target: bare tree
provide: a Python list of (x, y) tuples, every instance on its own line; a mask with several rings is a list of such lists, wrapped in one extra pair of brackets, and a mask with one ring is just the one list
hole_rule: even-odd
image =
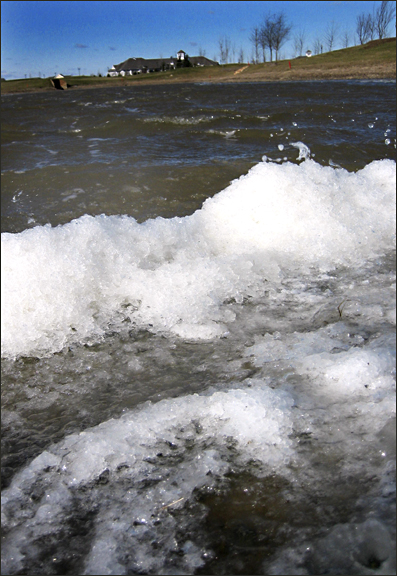
[(360, 14), (356, 19), (356, 31), (358, 38), (360, 44), (362, 45), (366, 42), (365, 37), (365, 22), (366, 18), (365, 14)]
[(281, 13), (266, 16), (262, 27), (261, 28), (261, 42), (270, 50), (270, 60), (272, 61), (273, 51), (274, 49), (276, 61), (277, 62), (280, 50), (282, 46), (288, 38), (291, 32), (292, 26), (288, 24), (284, 12), (279, 12)]
[(230, 40), (228, 37), (224, 36), (224, 37), (219, 38), (218, 45), (219, 43), (220, 56), (220, 60), (221, 64), (227, 64), (229, 60), (230, 46)]
[(225, 50), (223, 46), (223, 38), (219, 38), (218, 42), (219, 46), (219, 60), (222, 65), (225, 61)]
[(241, 63), (244, 63), (244, 52), (242, 47), (241, 47), (239, 52), (238, 61), (239, 65)]
[(224, 38), (221, 37), (218, 41), (220, 53), (220, 62), (222, 65), (225, 61), (224, 41)]
[(382, 1), (380, 6), (376, 9), (374, 14), (375, 28), (378, 35), (379, 39), (384, 39), (387, 35), (388, 27), (391, 22), (395, 16), (395, 3), (390, 1)]
[(233, 41), (231, 49), (232, 55), (232, 62), (235, 63), (236, 61), (236, 47), (234, 42)]
[(267, 44), (265, 36), (262, 30), (263, 29), (260, 30), (259, 41), (262, 51), (262, 62), (265, 63), (266, 61), (266, 50)]
[(270, 53), (270, 61), (272, 62), (273, 58), (273, 54), (275, 39), (274, 35), (275, 31), (275, 25), (274, 21), (276, 16), (270, 14), (265, 17), (264, 22), (260, 29), (260, 43), (264, 48), (268, 48)]
[(200, 45), (199, 50), (199, 56), (204, 57), (205, 57), (206, 53), (206, 52)]
[(228, 64), (230, 59), (230, 37), (229, 39), (226, 35), (225, 38), (225, 48), (226, 60), (226, 64)]
[(273, 61), (273, 50), (275, 53), (276, 62), (277, 61), (279, 53), (281, 47), (289, 37), (292, 27), (292, 26), (288, 24), (284, 13), (282, 12), (278, 14), (269, 14), (265, 17), (264, 22), (260, 29), (260, 43), (263, 48), (263, 53), (267, 47), (270, 53), (270, 61)]
[(343, 34), (343, 47), (346, 48), (350, 45), (349, 44), (350, 39), (348, 30), (345, 30)]
[(225, 47), (226, 63), (229, 63), (230, 51), (230, 39), (227, 37), (225, 37)]
[(320, 55), (318, 54), (322, 53), (322, 45), (321, 40), (317, 37), (314, 42), (314, 54), (316, 55)]
[(249, 37), (250, 42), (253, 44), (254, 52), (254, 59), (255, 63), (258, 63), (259, 59), (259, 55), (260, 35), (260, 31), (258, 27), (254, 27), (251, 32), (250, 36)]
[(290, 33), (292, 29), (292, 25), (288, 24), (285, 14), (282, 11), (278, 16), (276, 20), (275, 27), (275, 40), (276, 62), (279, 58), (279, 52), (283, 44), (288, 40)]
[(375, 15), (371, 15), (369, 14), (367, 18), (367, 27), (370, 41), (371, 40), (373, 40), (375, 36), (376, 30), (376, 28)]
[(301, 56), (303, 55), (303, 51), (305, 42), (305, 31), (301, 29), (295, 34), (294, 39), (294, 44), (295, 54)]
[(328, 25), (324, 36), (325, 42), (328, 48), (328, 51), (332, 51), (333, 48), (337, 40), (338, 32), (339, 28), (338, 24), (335, 23), (335, 21), (330, 22)]
[(365, 44), (369, 40), (371, 33), (372, 28), (373, 30), (372, 22), (373, 22), (371, 14), (366, 15), (364, 13), (357, 16), (356, 23), (356, 31), (359, 41), (361, 45)]

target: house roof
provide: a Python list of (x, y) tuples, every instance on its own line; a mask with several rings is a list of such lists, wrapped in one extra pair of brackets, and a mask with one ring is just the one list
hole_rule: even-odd
[(195, 57), (190, 57), (189, 59), (192, 65), (204, 65), (202, 66), (208, 65), (206, 66), (218, 65), (218, 62), (209, 59), (203, 56), (199, 56)]
[[(110, 70), (110, 72), (114, 70), (118, 72), (125, 71), (125, 72), (132, 71), (145, 70), (143, 69), (156, 70), (161, 69), (163, 65), (167, 65), (176, 64), (178, 58), (169, 58), (147, 59), (140, 57), (132, 57), (119, 64), (115, 64)], [(202, 56), (198, 56), (196, 57), (190, 57), (189, 59), (192, 65), (200, 65), (205, 66), (216, 65), (219, 63)]]
[(153, 69), (161, 68), (163, 64), (170, 64), (175, 62), (174, 58), (145, 59), (145, 58), (129, 58), (129, 59), (121, 63), (113, 66), (118, 71), (139, 70), (144, 68)]

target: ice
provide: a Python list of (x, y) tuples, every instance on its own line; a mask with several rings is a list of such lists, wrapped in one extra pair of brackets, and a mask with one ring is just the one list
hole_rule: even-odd
[(109, 535), (108, 536), (98, 539), (91, 549), (90, 554), (87, 560), (87, 568), (84, 574), (98, 574), (121, 575), (126, 573), (125, 568), (117, 562), (115, 553), (117, 548), (117, 541)]
[[(43, 539), (60, 538), (63, 529), (68, 534), (70, 520), (82, 522), (85, 544), (78, 553), (82, 559), (81, 574), (163, 573), (191, 573), (203, 566), (213, 552), (198, 528), (205, 512), (200, 510), (196, 497), (200, 490), (215, 491), (218, 480), (238, 471), (253, 473), (259, 478), (283, 476), (294, 486), (289, 499), (302, 483), (308, 491), (325, 490), (321, 483), (331, 473), (328, 467), (322, 479), (320, 460), (314, 475), (312, 459), (318, 452), (338, 464), (338, 481), (344, 475), (359, 486), (378, 476), (380, 480), (375, 496), (363, 497), (357, 510), (368, 510), (367, 517), (321, 529), (321, 534), (308, 536), (306, 529), (298, 530), (289, 543), (263, 571), (270, 574), (319, 574), (325, 565), (337, 569), (344, 563), (354, 573), (386, 573), (393, 573), (393, 549), (389, 517), (394, 496), (393, 461), (395, 455), (394, 334), (379, 334), (370, 341), (349, 332), (351, 325), (340, 320), (311, 332), (277, 332), (256, 337), (254, 343), (245, 347), (245, 355), (240, 362), (250, 359), (257, 367), (257, 376), (226, 388), (220, 385), (201, 394), (193, 394), (146, 404), (117, 418), (69, 436), (59, 443), (51, 446), (15, 476), (9, 487), (2, 492), (3, 571), (15, 573), (39, 562)], [(70, 545), (57, 551), (57, 558), (71, 557)], [(306, 453), (303, 438), (313, 438), (312, 452)], [(271, 372), (272, 364), (277, 367), (276, 376)], [(363, 471), (364, 453), (367, 465)]]
[[(292, 274), (299, 269), (307, 271), (313, 265), (324, 271), (378, 256), (395, 245), (395, 163), (387, 160), (373, 162), (357, 173), (321, 166), (310, 159), (304, 143), (295, 143), (305, 161), (298, 165), (287, 162), (279, 166), (265, 160), (204, 204), (201, 210), (186, 218), (156, 219), (139, 224), (129, 216), (84, 216), (63, 226), (38, 226), (18, 234), (2, 233), (2, 356), (13, 358), (22, 355), (46, 356), (71, 344), (98, 341), (109, 328), (121, 330), (125, 321), (152, 331), (173, 333), (185, 339), (209, 339), (223, 335), (235, 317), (221, 305), (227, 300), (243, 301), (244, 297), (263, 293), (265, 283), (276, 286), (282, 274)], [(373, 307), (366, 313), (379, 316), (382, 310)]]
[(299, 153), (298, 160), (306, 160), (310, 158), (311, 151), (310, 150), (308, 146), (303, 143), (299, 141), (300, 142), (291, 143), (291, 145), (299, 149)]
[[(204, 485), (210, 486), (233, 466), (248, 467), (253, 461), (262, 464), (262, 474), (275, 473), (291, 457), (291, 409), (294, 401), (287, 392), (270, 390), (262, 381), (249, 379), (244, 383), (246, 387), (164, 400), (141, 408), (77, 434), (69, 436), (43, 453), (14, 478), (11, 486), (2, 492), (2, 524), (5, 531), (9, 531), (3, 542), (3, 570), (14, 572), (23, 568), (27, 562), (37, 562), (40, 546), (40, 538), (58, 535), (68, 523), (74, 507), (78, 506), (80, 517), (96, 516), (91, 528), (88, 549), (84, 551), (85, 565), (84, 574), (124, 574), (126, 562), (122, 552), (129, 541), (131, 558), (127, 564), (146, 573), (164, 570), (164, 557), (178, 550), (175, 520), (168, 510), (174, 511), (194, 503), (194, 492)], [(189, 573), (204, 564), (202, 548), (185, 537), (183, 541), (181, 573)], [(157, 542), (156, 548), (151, 547), (153, 540)]]
[(317, 352), (330, 351), (336, 347), (345, 347), (343, 336), (338, 338), (346, 331), (346, 327), (341, 324), (337, 326), (333, 325), (320, 329), (315, 332), (296, 332), (283, 338), (281, 333), (277, 332), (260, 337), (256, 337), (256, 343), (246, 349), (245, 353), (247, 357), (252, 357), (256, 366), (261, 366), (266, 363), (281, 359), (298, 359)]
[[(129, 466), (145, 469), (144, 459), (155, 452), (155, 447), (160, 441), (172, 445), (182, 440), (192, 440), (210, 444), (219, 442), (222, 446), (227, 438), (233, 438), (242, 451), (239, 457), (243, 462), (253, 458), (259, 458), (275, 467), (290, 454), (290, 444), (284, 433), (291, 427), (288, 414), (293, 401), (287, 393), (274, 391), (262, 386), (261, 382), (250, 379), (246, 381), (247, 389), (232, 389), (226, 392), (217, 391), (205, 396), (194, 395), (175, 399), (164, 400), (154, 405), (149, 404), (138, 411), (126, 414), (121, 419), (108, 421), (96, 427), (68, 437), (53, 452), (45, 451), (20, 473), (16, 486), (23, 482), (29, 482), (44, 470), (56, 470), (62, 474), (62, 484), (72, 486), (98, 478), (105, 470), (113, 470), (127, 462)], [(218, 460), (217, 451), (210, 450), (197, 456), (195, 467), (207, 472), (211, 467), (215, 470), (224, 466)]]
[(336, 356), (328, 353), (324, 353), (307, 356), (304, 360), (298, 363), (298, 374), (309, 374), (311, 378), (316, 379), (317, 384), (324, 391), (328, 390), (330, 394), (338, 396), (356, 394), (367, 394), (376, 389), (389, 387), (393, 388), (394, 383), (393, 374), (395, 367), (395, 359), (389, 351), (385, 351), (381, 354), (375, 352), (351, 348), (348, 352), (342, 352)]
[[(279, 477), (292, 484), (286, 497), (301, 518), (315, 514), (314, 526), (289, 529), (287, 544), (262, 572), (272, 574), (319, 574), (325, 565), (337, 568), (344, 563), (351, 568), (351, 573), (393, 573), (393, 517), (395, 438), (395, 328), (386, 311), (394, 308), (394, 279), (386, 266), (383, 277), (360, 269), (360, 282), (354, 270), (336, 283), (343, 294), (349, 286), (354, 294), (354, 306), (339, 315), (340, 296), (332, 294), (331, 276), (321, 275), (325, 298), (305, 283), (309, 278), (293, 279), (291, 291), (284, 285), (265, 299), (266, 307), (254, 306), (253, 317), (272, 313), (271, 304), (278, 310), (288, 301), (288, 312), (278, 320), (279, 330), (257, 331), (251, 341), (247, 336), (251, 323), (238, 324), (241, 355), (228, 352), (227, 362), (218, 346), (214, 352), (222, 366), (222, 375), (229, 370), (234, 377), (248, 361), (255, 369), (255, 377), (219, 384), (205, 391), (146, 404), (48, 447), (16, 476), (2, 495), (3, 573), (22, 573), (29, 566), (37, 570), (42, 561), (49, 572), (52, 560), (42, 558), (45, 542), (67, 542), (57, 548), (57, 563), (78, 556), (82, 562), (74, 573), (93, 574), (134, 573), (189, 574), (203, 568), (213, 553), (214, 541), (206, 539), (206, 509), (199, 504), (202, 493), (216, 494), (218, 484), (233, 475), (250, 473), (266, 485), (266, 479)], [(327, 510), (345, 509), (340, 484), (350, 491), (360, 518), (329, 520)], [(145, 360), (135, 356), (133, 339), (127, 341), (125, 350), (130, 370), (140, 370)], [(325, 299), (332, 313), (325, 324), (314, 322)], [(305, 499), (314, 493), (313, 502), (293, 500), (305, 486)], [(163, 349), (157, 353), (164, 367), (170, 360)], [(265, 515), (260, 526), (265, 535), (269, 518)], [(76, 540), (69, 535), (79, 532), (80, 548), (75, 551)], [(291, 320), (297, 307), (299, 331)], [(367, 485), (373, 486), (373, 495), (366, 496)], [(323, 497), (331, 497), (331, 503), (320, 504)], [(309, 310), (307, 318), (299, 310), (305, 306)], [(192, 360), (192, 370), (201, 369)], [(230, 505), (237, 495), (230, 494)]]
[[(315, 573), (329, 566), (349, 565), (354, 573), (389, 573), (394, 568), (389, 511), (393, 495), (392, 460), (395, 456), (395, 338), (395, 279), (383, 259), (395, 246), (395, 162), (376, 161), (356, 173), (317, 164), (304, 144), (297, 142), (300, 164), (263, 161), (214, 197), (205, 201), (201, 209), (186, 218), (154, 219), (140, 224), (128, 216), (84, 216), (60, 227), (38, 226), (19, 234), (2, 234), (2, 355), (10, 359), (23, 355), (47, 356), (74, 344), (95, 344), (112, 331), (120, 335), (126, 374), (122, 384), (135, 385), (134, 378), (144, 378), (150, 360), (178, 371), (172, 346), (220, 338), (213, 356), (191, 367), (199, 379), (193, 393), (142, 405), (47, 447), (18, 473), (2, 493), (3, 573), (41, 570), (43, 542), (67, 541), (44, 566), (50, 572), (67, 558), (81, 558), (80, 574), (160, 573), (183, 574), (201, 570), (213, 552), (200, 525), (207, 514), (198, 495), (212, 492), (232, 474), (250, 474), (258, 478), (279, 477), (291, 484), (288, 500), (304, 485), (309, 492), (333, 491), (328, 479), (334, 472), (352, 483), (362, 516), (328, 527), (321, 519), (321, 535), (299, 530), (266, 569), (266, 573)], [(17, 401), (41, 409), (56, 406), (63, 392), (49, 383), (44, 388), (29, 386)], [(77, 374), (86, 374), (96, 364), (95, 378), (112, 379), (104, 370), (108, 349), (75, 357)], [(140, 330), (170, 337), (166, 347), (150, 344), (148, 356), (139, 355), (135, 337)], [(82, 377), (67, 384), (67, 394), (94, 384)], [(211, 388), (204, 379), (209, 365), (223, 379)], [(367, 497), (359, 491), (370, 481), (379, 486)], [(8, 426), (21, 425), (18, 419), (6, 414)], [(327, 518), (326, 503), (318, 517)], [(340, 495), (332, 494), (331, 510)]]

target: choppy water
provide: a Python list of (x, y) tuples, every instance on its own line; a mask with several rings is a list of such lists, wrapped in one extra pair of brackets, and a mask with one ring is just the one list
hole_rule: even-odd
[(8, 574), (250, 574), (395, 574), (395, 83), (358, 81), (119, 88), (2, 97), (2, 573)]

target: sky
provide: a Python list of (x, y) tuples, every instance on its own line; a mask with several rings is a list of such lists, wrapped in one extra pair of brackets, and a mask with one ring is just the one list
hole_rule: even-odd
[[(305, 50), (313, 49), (315, 40), (322, 38), (328, 26), (334, 22), (339, 30), (339, 40), (334, 48), (343, 48), (343, 37), (348, 33), (349, 45), (355, 45), (356, 18), (361, 13), (371, 13), (380, 2), (366, 1), (142, 1), (6, 1), (1, 1), (1, 77), (7, 79), (44, 76), (48, 77), (60, 73), (66, 75), (105, 75), (110, 67), (133, 57), (154, 58), (175, 56), (180, 49), (192, 56), (202, 54), (211, 59), (220, 60), (219, 39), (226, 36), (230, 40), (231, 54), (236, 62), (242, 49), (245, 63), (253, 58), (253, 48), (249, 38), (253, 27), (260, 26), (266, 14), (283, 12), (292, 26), (291, 39), (281, 48), (280, 57), (294, 58), (294, 36), (302, 31), (305, 37)], [(390, 27), (390, 35), (396, 35), (394, 22)]]

